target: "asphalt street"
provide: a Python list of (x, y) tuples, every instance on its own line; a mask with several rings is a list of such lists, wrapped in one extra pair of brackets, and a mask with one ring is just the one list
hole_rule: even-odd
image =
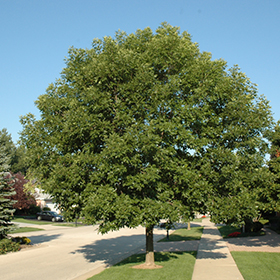
[[(48, 225), (44, 226), (37, 226), (24, 224), (24, 226), (31, 226), (44, 229), (44, 231), (40, 231), (16, 234), (16, 235), (29, 237), (34, 245), (32, 249), (24, 249), (18, 252), (0, 255), (0, 280), (33, 280), (37, 279), (44, 280), (85, 280), (96, 272), (101, 271), (105, 267), (114, 264), (135, 252), (137, 252), (145, 247), (145, 230), (142, 226), (135, 229), (122, 229), (118, 231), (110, 232), (104, 235), (98, 234), (96, 226), (70, 227)], [(161, 229), (154, 229), (154, 239), (157, 240), (165, 236), (165, 231)]]

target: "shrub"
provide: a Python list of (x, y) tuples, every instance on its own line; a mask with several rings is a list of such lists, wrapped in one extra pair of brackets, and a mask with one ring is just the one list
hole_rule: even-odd
[(52, 210), (48, 207), (45, 207), (41, 210), (46, 211), (50, 211)]
[(25, 237), (16, 237), (12, 238), (13, 241), (20, 244), (25, 244), (27, 245), (31, 243), (31, 240), (29, 238)]
[(261, 222), (257, 221), (256, 222), (250, 221), (246, 221), (245, 226), (245, 232), (258, 232), (263, 228), (263, 224)]
[(229, 234), (228, 233), (228, 237), (236, 237), (240, 235), (242, 233), (238, 232), (234, 232)]
[(16, 242), (13, 241), (13, 240), (5, 238), (5, 239), (0, 240), (0, 254), (6, 254), (8, 252), (15, 252), (20, 250), (20, 244)]
[(252, 229), (253, 232), (257, 232), (261, 231), (262, 227), (263, 229), (263, 224), (261, 222), (257, 221), (258, 222), (253, 222)]
[(276, 216), (272, 217), (269, 218), (270, 226), (271, 228), (275, 230), (280, 230), (280, 217)]
[(31, 215), (37, 215), (35, 214), (41, 211), (41, 210), (40, 206), (33, 205), (32, 204), (28, 210), (28, 214)]

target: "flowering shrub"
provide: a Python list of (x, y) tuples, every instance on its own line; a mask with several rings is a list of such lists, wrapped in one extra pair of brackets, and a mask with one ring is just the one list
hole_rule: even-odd
[(228, 237), (236, 237), (240, 235), (242, 233), (238, 232), (234, 232), (229, 234), (228, 233)]
[(22, 237), (23, 244), (26, 244), (27, 245), (31, 243), (31, 240), (30, 239), (26, 237)]
[(15, 237), (14, 236), (13, 241), (18, 243), (21, 244), (25, 244), (27, 245), (31, 243), (31, 240), (29, 238), (25, 237)]
[(200, 218), (206, 218), (206, 216), (204, 215)]

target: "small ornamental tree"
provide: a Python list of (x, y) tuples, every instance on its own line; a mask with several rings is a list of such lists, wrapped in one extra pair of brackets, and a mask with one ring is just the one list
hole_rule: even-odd
[[(246, 193), (250, 204), (254, 199), (254, 190), (259, 177), (255, 169), (260, 167), (267, 147), (264, 137), (271, 124), (270, 111), (266, 99), (257, 96), (256, 88), (236, 66), (228, 70), (225, 60), (212, 60), (209, 53), (202, 53), (186, 31), (180, 34), (179, 29), (164, 23), (153, 33), (149, 27), (129, 35), (123, 32), (117, 32), (115, 38), (94, 39), (92, 49), (71, 49), (60, 79), (48, 87), (46, 94), (40, 96), (36, 103), (42, 118), (37, 121), (31, 113), (21, 119), (24, 128), (20, 138), (28, 150), (32, 171), (65, 212), (74, 218), (81, 211), (91, 223), (100, 222), (99, 230), (103, 233), (125, 227), (136, 227), (142, 224), (146, 229), (146, 267), (154, 267), (153, 242), (153, 228), (162, 218), (174, 223), (181, 218), (189, 219), (195, 211), (211, 211), (216, 220), (226, 219), (232, 209), (220, 210), (225, 202), (233, 202), (232, 207), (241, 209), (237, 215), (253, 215), (246, 201)], [(238, 205), (238, 197), (245, 201), (244, 205)], [(246, 177), (246, 171), (252, 172), (252, 176)]]
[(25, 211), (29, 209), (31, 205), (36, 205), (36, 201), (34, 197), (30, 192), (25, 189), (24, 185), (28, 182), (23, 175), (19, 172), (19, 173), (13, 175), (13, 179), (14, 183), (13, 187), (16, 194), (12, 196), (12, 199), (16, 201), (16, 203), (12, 206), (16, 209)]

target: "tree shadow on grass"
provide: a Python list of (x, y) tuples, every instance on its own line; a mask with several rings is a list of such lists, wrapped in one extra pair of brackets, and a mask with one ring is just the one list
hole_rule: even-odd
[[(98, 240), (90, 244), (85, 245), (74, 251), (70, 254), (83, 254), (84, 258), (89, 262), (95, 263), (93, 262), (101, 261), (105, 264), (110, 266), (115, 264), (134, 254), (139, 253), (141, 249), (145, 248), (145, 235), (140, 235), (122, 236), (114, 238)], [(166, 261), (171, 258), (165, 253), (154, 253), (160, 261)], [(140, 262), (144, 262), (145, 254), (137, 255), (136, 263)], [(171, 254), (173, 259), (179, 252), (175, 252), (177, 253)]]
[[(155, 262), (159, 263), (166, 262), (172, 259), (178, 259), (178, 256), (185, 254), (189, 254), (195, 257), (196, 257), (196, 251), (190, 251), (188, 252), (155, 252), (154, 254), (155, 258)], [(115, 266), (121, 266), (129, 264), (133, 266), (145, 262), (145, 254), (135, 254), (131, 256), (130, 256), (114, 265)]]

